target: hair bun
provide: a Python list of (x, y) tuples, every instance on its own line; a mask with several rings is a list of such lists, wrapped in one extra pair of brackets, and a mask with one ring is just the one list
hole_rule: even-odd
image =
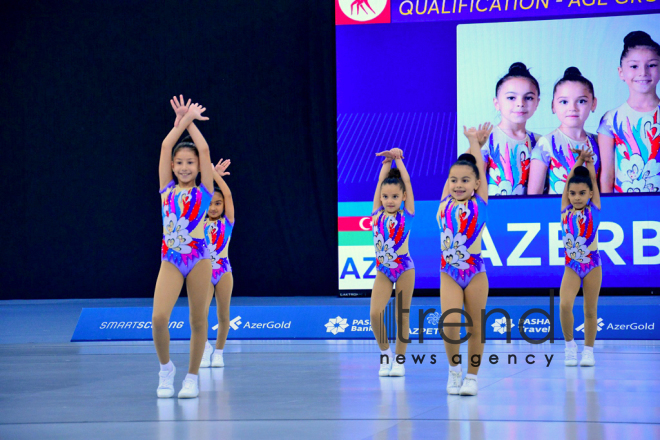
[(464, 161), (469, 162), (476, 165), (476, 159), (474, 156), (474, 155), (467, 153), (463, 154), (462, 154), (458, 157), (457, 161)]
[(509, 71), (510, 74), (528, 73), (528, 70), (525, 64), (521, 62), (515, 62), (510, 66)]
[(574, 66), (567, 68), (564, 73), (564, 78), (571, 77), (581, 77), (582, 75), (580, 71), (577, 67), (572, 67)]
[(624, 46), (633, 47), (643, 45), (652, 45), (654, 42), (650, 36), (650, 35), (645, 32), (641, 31), (633, 31), (624, 37)]
[(590, 176), (590, 172), (589, 171), (586, 167), (582, 166), (579, 166), (575, 168), (574, 173), (575, 176), (585, 177), (589, 177)]
[(498, 96), (499, 91), (501, 86), (507, 81), (511, 78), (524, 78), (529, 80), (536, 89), (537, 96), (540, 96), (540, 87), (537, 80), (529, 71), (529, 70), (525, 64), (521, 62), (514, 62), (509, 68), (508, 73), (501, 78), (497, 83), (495, 89), (495, 96)]
[(396, 168), (392, 168), (389, 172), (387, 178), (392, 178), (399, 179), (401, 178), (401, 174), (400, 170)]

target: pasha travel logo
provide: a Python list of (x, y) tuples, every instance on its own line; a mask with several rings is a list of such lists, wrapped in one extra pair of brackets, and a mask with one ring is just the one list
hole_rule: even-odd
[[(494, 331), (500, 334), (503, 334), (507, 332), (507, 321), (505, 317), (504, 317), (500, 319), (496, 319), (494, 323), (492, 325)], [(511, 322), (511, 329), (515, 327), (515, 323)]]
[(335, 318), (331, 318), (327, 324), (325, 324), (326, 332), (329, 332), (335, 335), (338, 333), (343, 333), (348, 326), (347, 319), (341, 318), (339, 315)]
[(335, 11), (336, 25), (354, 24), (391, 23), (390, 0), (335, 0)]

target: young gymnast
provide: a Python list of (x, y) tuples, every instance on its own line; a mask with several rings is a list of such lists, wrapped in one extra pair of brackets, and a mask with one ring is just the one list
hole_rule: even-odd
[[(185, 278), (188, 291), (191, 333), (189, 369), (178, 398), (195, 398), (199, 393), (197, 374), (207, 338), (207, 310), (208, 281), (211, 277), (211, 263), (204, 237), (204, 219), (212, 197), (208, 188), (212, 188), (213, 176), (208, 144), (193, 121), (197, 120), (204, 121), (209, 119), (201, 114), (206, 110), (198, 104), (185, 104), (182, 95), (180, 101), (175, 96), (171, 102), (177, 116), (174, 127), (162, 143), (159, 167), (160, 189), (162, 206), (163, 232), (161, 255), (162, 262), (155, 289), (152, 322), (153, 339), (161, 366), (157, 394), (161, 398), (168, 398), (174, 395), (173, 383), (176, 370), (170, 359), (169, 346), (170, 339), (168, 327), (170, 315), (179, 295)], [(185, 129), (191, 137), (176, 144)], [(201, 172), (201, 185), (196, 185), (196, 178)]]
[(215, 294), (217, 307), (218, 327), (215, 351), (207, 340), (206, 346), (200, 367), (224, 367), (223, 352), (230, 326), (230, 304), (233, 285), (233, 275), (228, 256), (228, 248), (235, 221), (233, 200), (231, 192), (223, 177), (230, 174), (226, 170), (231, 161), (220, 159), (214, 170), (214, 179), (216, 184), (204, 228), (204, 233), (212, 264), (212, 274), (209, 299), (209, 308), (213, 297)]
[(526, 122), (532, 117), (538, 106), (540, 94), (539, 84), (523, 63), (518, 62), (511, 65), (508, 73), (499, 80), (496, 85), (496, 95), (493, 101), (496, 109), (501, 113), (501, 121), (493, 131), (488, 141), (480, 150), (486, 165), (486, 172), (484, 179), (489, 195), (522, 195), (527, 193), (531, 152), (540, 136), (526, 130)]
[(593, 84), (583, 76), (577, 67), (570, 67), (564, 71), (564, 75), (555, 85), (553, 91), (552, 110), (557, 116), (560, 122), (560, 126), (548, 135), (541, 137), (532, 152), (532, 156), (528, 194), (563, 194), (568, 174), (575, 162), (577, 156), (572, 153), (573, 149), (589, 149), (594, 152), (595, 167), (597, 176), (600, 168), (598, 145), (596, 139), (596, 135), (585, 132), (584, 125), (590, 113), (595, 111), (597, 103), (594, 93)]
[[(395, 362), (388, 342), (383, 313), (392, 294), (392, 289), (395, 285), (397, 328), (397, 342), (395, 348), (395, 355), (405, 355), (408, 344), (400, 339), (408, 340), (409, 332), (409, 314), (404, 314), (400, 317), (398, 312), (399, 300), (404, 310), (410, 308), (414, 288), (415, 278), (414, 265), (409, 253), (409, 236), (415, 213), (413, 191), (409, 175), (403, 162), (403, 151), (395, 148), (376, 155), (384, 157), (373, 202), (372, 222), (376, 255), (377, 273), (371, 295), (370, 314), (370, 322), (381, 352), (379, 376), (405, 376), (405, 369), (403, 363)], [(393, 160), (396, 164), (397, 169), (391, 169)]]
[(565, 269), (560, 290), (560, 315), (562, 330), (566, 342), (565, 353), (565, 366), (577, 366), (577, 346), (573, 338), (573, 327), (574, 323), (573, 310), (574, 302), (582, 281), (584, 298), (584, 346), (580, 366), (595, 366), (593, 348), (597, 331), (597, 305), (602, 279), (601, 261), (598, 249), (597, 234), (601, 205), (594, 164), (593, 151), (586, 149), (581, 150), (573, 149), (578, 157), (571, 171), (562, 196), (562, 232), (565, 251)]
[(628, 85), (629, 97), (621, 106), (606, 113), (601, 120), (598, 130), (598, 140), (601, 156), (601, 172), (600, 177), (601, 189), (604, 193), (617, 192), (657, 192), (660, 187), (660, 165), (657, 158), (660, 147), (660, 99), (656, 91), (656, 87), (660, 79), (660, 46), (646, 32), (636, 31), (628, 34), (624, 39), (624, 46), (618, 70), (620, 79)]
[[(463, 306), (472, 319), (471, 335), (468, 341), (468, 354), (471, 361), (475, 355), (481, 360), (484, 348), (481, 332), (481, 310), (485, 308), (488, 295), (488, 279), (485, 272), (485, 265), (480, 255), (482, 234), (487, 218), (488, 188), (481, 179), (485, 165), (479, 150), (487, 140), (493, 128), (489, 122), (477, 128), (464, 129), (464, 133), (469, 140), (470, 149), (468, 154), (462, 154), (452, 166), (442, 194), (442, 198), (437, 215), (437, 219), (441, 232), (441, 278), (440, 295), (442, 312), (452, 309), (462, 310)], [(477, 373), (479, 367), (470, 362), (465, 380), (462, 380), (462, 371), (458, 356), (461, 344), (444, 340), (449, 366), (449, 374), (447, 388), (448, 394), (474, 395), (478, 393)], [(449, 327), (441, 330), (449, 340), (458, 341), (460, 337), (460, 327)], [(446, 316), (445, 323), (457, 324), (461, 322), (461, 316), (457, 311)]]

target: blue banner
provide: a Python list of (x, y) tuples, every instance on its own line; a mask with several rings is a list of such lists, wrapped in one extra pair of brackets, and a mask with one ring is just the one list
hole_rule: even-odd
[[(560, 286), (565, 264), (560, 225), (560, 208), (561, 200), (559, 196), (493, 198), (489, 198), (487, 231), (483, 234), (482, 255), (486, 263), (490, 288), (551, 288)], [(603, 267), (603, 287), (647, 288), (660, 286), (657, 275), (660, 264), (660, 198), (653, 195), (624, 195), (603, 195), (598, 241)], [(415, 223), (410, 238), (410, 254), (415, 264), (417, 288), (440, 288), (440, 231), (436, 220), (438, 201), (416, 201)], [(373, 256), (373, 238), (370, 229), (362, 232), (352, 232), (351, 243), (343, 242), (340, 234), (340, 252), (339, 271), (340, 289), (371, 288), (376, 269), (368, 258)], [(360, 212), (369, 214), (373, 202), (339, 202), (339, 218), (353, 216)], [(353, 286), (346, 281), (362, 281), (365, 285)], [(351, 252), (341, 252), (346, 248)]]
[[(281, 339), (285, 340), (304, 339), (330, 340), (335, 339), (374, 339), (369, 318), (369, 306), (345, 306), (240, 306), (232, 307), (228, 340)], [(103, 308), (83, 309), (71, 342), (92, 341), (152, 340), (151, 320), (152, 308)], [(654, 326), (660, 315), (660, 301), (654, 298), (627, 301), (624, 305), (604, 298), (598, 308), (598, 339), (614, 339), (641, 340), (660, 339), (660, 328)], [(520, 299), (510, 299), (503, 305), (502, 299), (496, 299), (485, 310), (486, 315), (495, 309), (502, 309), (509, 315), (512, 340), (537, 341), (548, 337), (552, 327), (555, 340), (562, 339), (559, 317), (558, 298), (553, 298), (553, 307), (548, 299), (534, 299), (533, 305), (521, 305)], [(435, 305), (413, 306), (409, 309), (410, 325), (410, 340), (415, 343), (442, 338), (437, 328), (443, 318), (439, 304)], [(172, 340), (190, 340), (189, 311), (187, 307), (178, 307), (173, 310), (169, 327)], [(485, 335), (488, 340), (506, 340), (506, 316), (499, 310), (486, 317)], [(584, 319), (581, 307), (575, 306), (575, 339), (582, 339), (584, 334)], [(217, 327), (216, 310), (213, 306), (209, 313), (209, 339), (215, 339)], [(386, 321), (393, 330), (393, 307), (390, 306)], [(468, 331), (468, 327), (461, 330), (463, 336)], [(395, 337), (392, 329), (390, 337)]]

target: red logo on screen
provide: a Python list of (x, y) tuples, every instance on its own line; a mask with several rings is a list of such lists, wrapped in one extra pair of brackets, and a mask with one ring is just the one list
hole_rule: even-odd
[(335, 0), (335, 13), (336, 25), (355, 24), (391, 23), (390, 0)]

